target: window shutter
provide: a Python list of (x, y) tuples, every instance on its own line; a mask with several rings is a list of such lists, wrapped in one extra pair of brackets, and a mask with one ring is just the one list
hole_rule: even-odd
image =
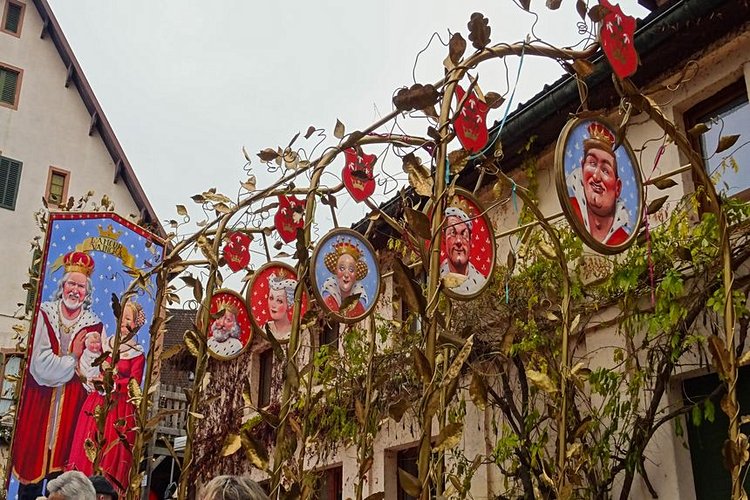
[(0, 102), (4, 102), (12, 105), (15, 104), (15, 99), (18, 73), (4, 68), (0, 68)]
[(12, 3), (8, 3), (7, 9), (6, 20), (4, 27), (5, 30), (14, 33), (18, 33), (19, 26), (22, 9), (20, 5)]
[(22, 163), (8, 158), (0, 157), (0, 206), (14, 211), (16, 202), (21, 173)]

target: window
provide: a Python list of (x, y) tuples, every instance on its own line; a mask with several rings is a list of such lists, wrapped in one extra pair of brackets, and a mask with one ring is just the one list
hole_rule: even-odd
[(21, 29), (25, 10), (25, 4), (19, 3), (12, 0), (7, 1), (2, 21), (2, 31), (13, 35), (20, 38)]
[[(738, 147), (750, 138), (750, 106), (748, 102), (747, 89), (743, 78), (727, 87), (709, 99), (691, 108), (685, 115), (688, 128), (700, 123), (706, 124), (710, 129), (699, 136), (695, 144), (703, 154), (708, 171), (715, 183), (718, 192), (728, 196), (736, 196), (744, 200), (750, 200), (750, 174), (746, 168), (742, 168), (750, 163), (750, 147)], [(729, 149), (716, 153), (718, 143), (721, 136), (729, 136), (735, 134), (741, 135), (739, 141)]]
[(20, 161), (9, 159), (11, 158), (0, 157), (0, 207), (11, 210), (15, 209), (16, 202), (19, 188), (22, 165)]
[(20, 69), (4, 65), (0, 65), (0, 106), (8, 107), (12, 109), (17, 109), (22, 76), (22, 72)]
[(403, 490), (400, 477), (398, 473), (398, 469), (401, 469), (415, 477), (418, 477), (419, 446), (403, 450), (397, 452), (396, 463), (397, 461), (397, 468), (396, 472), (397, 476), (397, 487), (398, 495), (397, 500), (416, 500), (416, 498), (408, 494)]
[(325, 323), (322, 328), (319, 334), (319, 347), (330, 346), (333, 351), (338, 350), (339, 338), (339, 323)]
[(265, 407), (269, 405), (271, 401), (271, 397), (273, 377), (273, 349), (268, 349), (259, 354), (259, 375), (258, 398), (258, 407)]
[(342, 467), (339, 466), (323, 470), (319, 476), (316, 485), (314, 500), (342, 500), (343, 494)]
[(48, 177), (45, 198), (49, 205), (64, 205), (67, 199), (67, 195), (70, 173), (66, 171), (53, 167), (50, 167)]
[(2, 362), (3, 376), (0, 380), (0, 425), (7, 426), (12, 426), (13, 422), (8, 413), (17, 400), (17, 388), (20, 377), (20, 367), (22, 355), (19, 353), (0, 354), (0, 362)]
[[(721, 398), (726, 392), (722, 390), (716, 391), (722, 384), (717, 375), (712, 374), (686, 380), (683, 384), (683, 393), (685, 404), (701, 403), (698, 407), (701, 414), (700, 419), (695, 415), (687, 414), (687, 433), (695, 486), (695, 497), (703, 499), (723, 499), (731, 497), (731, 481), (729, 473), (723, 465), (722, 448), (728, 434), (728, 418), (719, 407)], [(750, 405), (750, 367), (741, 367), (738, 374), (737, 395), (741, 415), (746, 414)], [(713, 403), (712, 420), (706, 417), (704, 400), (711, 394), (716, 394), (710, 399)], [(740, 427), (740, 432), (747, 434), (750, 430), (750, 425), (745, 424)], [(745, 490), (750, 486), (750, 479), (746, 476), (744, 482)]]

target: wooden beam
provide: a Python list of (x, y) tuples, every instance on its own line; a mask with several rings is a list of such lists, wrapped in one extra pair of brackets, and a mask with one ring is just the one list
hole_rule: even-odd
[(41, 39), (44, 39), (49, 32), (49, 27), (50, 21), (48, 17), (43, 18), (43, 24), (40, 36)]
[(94, 112), (91, 117), (91, 120), (88, 135), (92, 136), (97, 127), (99, 118), (97, 112)]
[(118, 159), (115, 166), (115, 170), (113, 182), (115, 184), (117, 184), (118, 180), (121, 178), (123, 169), (123, 164), (122, 159)]
[(73, 65), (72, 62), (68, 64), (67, 73), (65, 83), (65, 88), (68, 88), (73, 78), (75, 70)]

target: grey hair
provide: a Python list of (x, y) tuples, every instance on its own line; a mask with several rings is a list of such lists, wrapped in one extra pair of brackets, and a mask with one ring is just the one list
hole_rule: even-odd
[[(89, 310), (93, 302), (93, 298), (94, 288), (93, 283), (90, 277), (87, 277), (87, 291), (86, 296), (83, 302), (83, 309)], [(58, 282), (57, 289), (53, 297), (55, 301), (62, 299), (63, 295), (63, 287), (69, 276), (70, 272), (64, 274), (62, 278)]]
[(205, 500), (271, 500), (268, 496), (256, 482), (246, 477), (238, 476), (223, 475), (215, 477), (207, 484), (202, 497)]
[(92, 483), (81, 471), (69, 471), (48, 482), (47, 487), (48, 493), (57, 493), (63, 496), (67, 500), (96, 500), (96, 492)]
[(235, 321), (234, 325), (229, 331), (225, 331), (217, 334), (216, 322), (211, 325), (211, 332), (214, 339), (219, 342), (223, 342), (231, 338), (240, 339), (241, 334), (239, 324)]

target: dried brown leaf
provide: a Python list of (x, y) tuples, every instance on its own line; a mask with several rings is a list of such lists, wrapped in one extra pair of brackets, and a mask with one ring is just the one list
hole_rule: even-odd
[(337, 118), (336, 124), (334, 130), (334, 137), (341, 139), (344, 137), (345, 133), (345, 127), (343, 123), (339, 120)]
[(266, 148), (257, 153), (257, 155), (261, 161), (267, 163), (274, 161), (279, 157), (279, 153), (274, 149), (270, 148)]
[(715, 153), (720, 153), (732, 147), (738, 140), (740, 136), (739, 134), (732, 134), (734, 135), (722, 136), (720, 138)]
[(491, 29), (489, 26), (489, 20), (480, 13), (476, 12), (471, 15), (469, 23), (467, 25), (470, 33), (469, 38), (475, 48), (480, 50), (487, 46), (490, 42)]
[(416, 498), (420, 497), (422, 488), (421, 489), (421, 484), (417, 478), (401, 468), (398, 468), (398, 472), (399, 482), (403, 490), (409, 495)]
[(502, 95), (492, 91), (485, 94), (485, 101), (489, 108), (493, 109), (497, 109), (504, 103), (505, 99)]
[(549, 377), (548, 375), (538, 371), (530, 369), (526, 369), (526, 377), (531, 381), (533, 385), (547, 393), (551, 395), (555, 394), (558, 390), (558, 389)]
[(421, 160), (412, 153), (409, 153), (404, 156), (402, 168), (408, 175), (409, 183), (415, 190), (419, 194), (423, 196), (429, 196), (432, 194), (433, 186), (433, 181), (429, 171), (422, 165)]
[(222, 447), (221, 454), (224, 457), (233, 455), (236, 452), (242, 447), (242, 442), (239, 434), (229, 434), (226, 438)]
[(585, 1), (586, 0), (577, 0), (576, 4), (576, 8), (577, 12), (582, 20), (585, 20), (587, 11), (587, 5)]
[(647, 215), (651, 215), (657, 212), (664, 204), (667, 200), (669, 196), (664, 196), (654, 200), (650, 202), (647, 208)]
[(422, 212), (407, 206), (404, 210), (404, 214), (408, 225), (414, 232), (418, 236), (426, 240), (431, 240), (431, 228), (429, 218)]
[(459, 422), (455, 422), (447, 425), (440, 431), (433, 449), (434, 452), (441, 452), (452, 449), (458, 445), (461, 439), (463, 432), (463, 423)]
[(660, 179), (654, 182), (653, 184), (656, 188), (661, 190), (669, 188), (677, 185), (676, 181), (670, 178), (663, 178), (665, 179)]
[(449, 55), (450, 59), (453, 63), (457, 65), (460, 61), (464, 54), (467, 46), (467, 44), (465, 40), (460, 33), (454, 33), (449, 42)]

